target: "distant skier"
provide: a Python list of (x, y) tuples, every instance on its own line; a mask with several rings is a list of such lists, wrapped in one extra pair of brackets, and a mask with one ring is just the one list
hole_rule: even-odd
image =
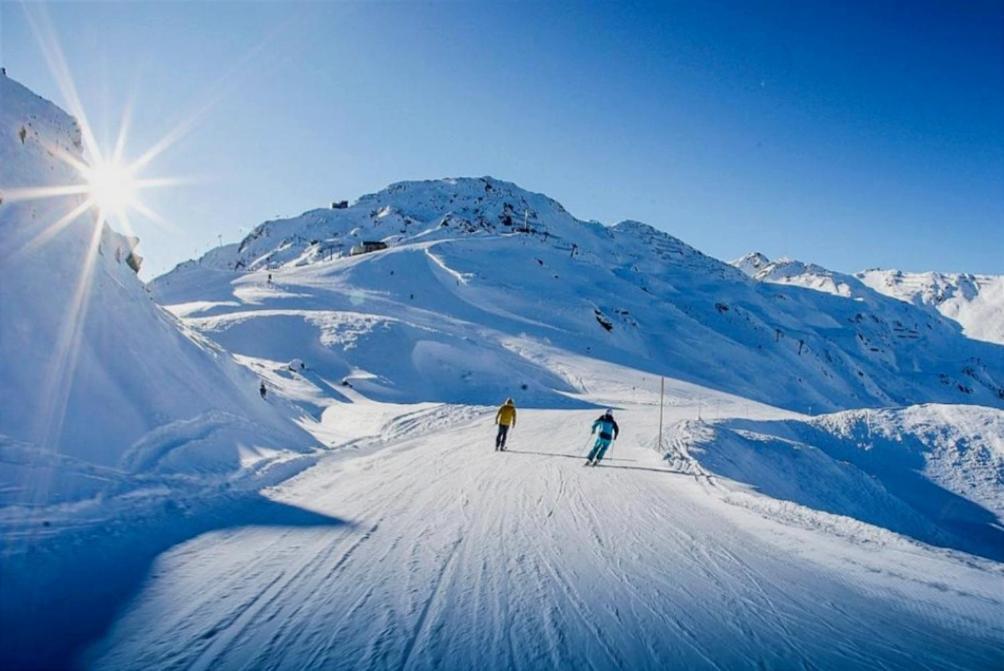
[(616, 439), (619, 433), (619, 428), (613, 417), (613, 410), (607, 409), (603, 415), (595, 420), (591, 429), (591, 433), (597, 433), (597, 437), (595, 443), (588, 456), (585, 465), (590, 465), (595, 466), (599, 464), (613, 440)]
[(495, 422), (499, 426), (496, 440), (495, 451), (504, 451), (509, 430), (515, 426), (516, 422), (516, 409), (512, 398), (507, 398), (503, 405), (499, 407), (496, 415)]
[(267, 283), (270, 287), (273, 284), (272, 275), (270, 272), (268, 275), (267, 282)]
[(261, 381), (259, 389), (259, 392), (262, 399), (265, 399), (267, 394), (267, 390), (264, 381)]

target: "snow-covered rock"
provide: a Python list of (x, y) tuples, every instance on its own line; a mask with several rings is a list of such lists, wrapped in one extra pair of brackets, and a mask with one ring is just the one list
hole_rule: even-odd
[(187, 328), (153, 302), (130, 264), (136, 242), (98, 222), (93, 210), (79, 209), (85, 195), (62, 195), (29, 200), (8, 197), (19, 190), (80, 184), (82, 178), (62, 155), (83, 161), (80, 129), (69, 115), (5, 76), (0, 76), (0, 297), (0, 497), (0, 505), (45, 503), (124, 490), (142, 478), (229, 477), (310, 447), (310, 438), (287, 419), (291, 408), (265, 403), (257, 396), (257, 381), (226, 352)]
[(754, 252), (732, 262), (732, 265), (738, 268), (755, 280), (759, 281), (800, 286), (844, 297), (865, 298), (871, 293), (866, 291), (863, 285), (850, 276), (836, 272), (815, 264), (809, 264), (785, 257), (772, 261), (758, 252)]

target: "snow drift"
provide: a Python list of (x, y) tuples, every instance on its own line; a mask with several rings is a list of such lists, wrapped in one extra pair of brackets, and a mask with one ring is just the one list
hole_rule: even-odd
[(309, 437), (288, 420), (288, 410), (258, 399), (256, 379), (218, 347), (178, 323), (174, 317), (154, 304), (130, 264), (136, 240), (119, 234), (97, 221), (93, 211), (81, 208), (85, 195), (62, 195), (28, 200), (9, 197), (26, 188), (61, 187), (82, 182), (63, 154), (82, 162), (81, 132), (73, 118), (4, 75), (0, 79), (0, 327), (0, 497), (0, 505), (55, 502), (117, 491), (135, 484), (137, 478), (180, 478), (230, 476), (309, 448)]
[(1004, 421), (1004, 411), (973, 406), (923, 405), (897, 409), (855, 410), (825, 415), (807, 421), (730, 419), (711, 423), (685, 422), (671, 429), (671, 435), (677, 436), (675, 447), (664, 456), (671, 464), (693, 458), (702, 471), (749, 485), (766, 497), (755, 499), (759, 506), (770, 506), (773, 517), (781, 514), (775, 500), (789, 501), (833, 514), (850, 517), (936, 545), (954, 548), (1000, 561), (1004, 559)]

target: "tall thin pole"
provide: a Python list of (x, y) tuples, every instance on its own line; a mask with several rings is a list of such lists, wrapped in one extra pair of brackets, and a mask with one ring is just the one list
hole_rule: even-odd
[(665, 379), (663, 375), (660, 381), (660, 396), (659, 429), (659, 437), (658, 442), (660, 455), (663, 452), (663, 425), (664, 403), (664, 395)]

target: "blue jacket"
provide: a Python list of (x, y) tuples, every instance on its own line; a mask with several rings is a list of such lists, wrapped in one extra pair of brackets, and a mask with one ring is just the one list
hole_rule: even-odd
[(591, 432), (596, 432), (599, 428), (599, 438), (606, 440), (616, 439), (619, 432), (619, 428), (612, 416), (604, 415), (594, 421)]

